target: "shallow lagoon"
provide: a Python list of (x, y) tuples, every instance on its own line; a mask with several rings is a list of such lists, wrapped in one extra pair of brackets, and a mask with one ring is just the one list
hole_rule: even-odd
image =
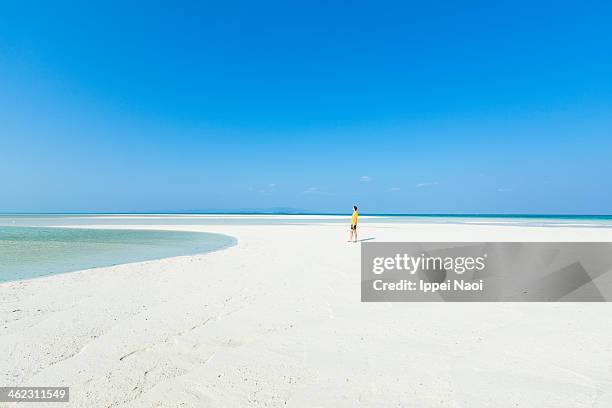
[(12, 281), (92, 268), (178, 256), (198, 254), (226, 248), (235, 244), (235, 239), (226, 235), (194, 232), (139, 230), (59, 228), (0, 227), (0, 282)]

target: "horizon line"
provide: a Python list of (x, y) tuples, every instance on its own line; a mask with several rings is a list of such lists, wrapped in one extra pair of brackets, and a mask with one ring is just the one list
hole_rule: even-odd
[[(47, 215), (312, 215), (331, 216), (346, 215), (350, 212), (328, 212), (306, 211), (276, 211), (254, 210), (252, 211), (177, 211), (125, 212), (83, 211), (85, 212), (74, 211), (62, 212), (0, 212), (0, 216)], [(568, 218), (591, 218), (595, 217), (604, 218), (612, 218), (612, 214), (574, 214), (552, 213), (548, 214), (544, 213), (404, 213), (383, 212), (379, 213), (361, 213), (362, 216), (431, 217), (445, 217), (454, 218), (467, 217), (479, 217), (483, 218), (490, 217), (517, 217), (532, 218), (545, 217)]]

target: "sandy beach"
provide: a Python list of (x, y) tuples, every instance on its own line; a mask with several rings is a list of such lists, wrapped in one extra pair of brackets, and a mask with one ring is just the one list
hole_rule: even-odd
[[(166, 229), (223, 233), (237, 238), (238, 245), (216, 252), (93, 269), (0, 285), (1, 350), (0, 367), (1, 383), (6, 386), (70, 386), (70, 407), (462, 407), (607, 408), (612, 406), (612, 306), (607, 303), (360, 303), (360, 245), (346, 242), (348, 231), (346, 224), (313, 223), (278, 225), (116, 225), (111, 228)], [(612, 241), (612, 228), (565, 228), (476, 225), (371, 223), (361, 225), (358, 238), (384, 241)]]

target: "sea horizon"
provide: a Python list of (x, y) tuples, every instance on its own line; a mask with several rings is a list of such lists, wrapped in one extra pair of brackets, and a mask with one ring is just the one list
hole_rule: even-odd
[[(314, 211), (310, 212), (306, 211), (302, 212), (287, 212), (257, 211), (252, 211), (147, 211), (141, 212), (137, 211), (131, 212), (90, 212), (86, 211), (80, 212), (0, 212), (0, 217), (15, 216), (91, 216), (123, 215), (125, 216), (136, 215), (239, 215), (261, 215), (298, 216), (302, 215), (307, 216), (345, 216), (351, 212), (318, 212)], [(556, 214), (534, 213), (365, 213), (360, 213), (361, 216), (376, 217), (427, 217), (434, 218), (438, 217), (443, 218), (542, 218), (565, 219), (608, 219), (612, 220), (612, 214)]]

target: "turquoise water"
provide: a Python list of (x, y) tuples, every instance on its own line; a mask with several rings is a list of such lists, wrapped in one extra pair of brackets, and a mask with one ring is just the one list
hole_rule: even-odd
[(61, 273), (112, 265), (208, 252), (234, 245), (235, 239), (226, 235), (205, 233), (147, 230), (116, 230), (64, 228), (0, 227), (0, 282), (20, 280)]
[[(281, 214), (276, 216), (251, 214), (219, 214), (214, 216), (198, 214), (0, 214), (0, 226), (71, 226), (94, 225), (99, 226), (110, 225), (177, 225), (251, 225), (290, 224), (294, 225), (340, 223), (350, 223), (350, 213), (345, 214), (320, 214), (292, 215), (288, 217)], [(372, 214), (361, 213), (360, 223), (416, 223), (470, 224), (561, 227), (577, 227), (612, 228), (612, 216), (608, 215), (493, 215), (466, 214), (462, 215), (446, 214)]]

